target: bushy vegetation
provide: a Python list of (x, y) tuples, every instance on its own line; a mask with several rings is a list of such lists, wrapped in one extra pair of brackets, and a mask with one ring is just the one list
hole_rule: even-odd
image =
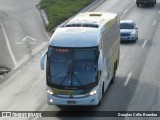
[(41, 9), (45, 9), (43, 10), (46, 12), (48, 19), (49, 23), (47, 27), (46, 26), (47, 31), (50, 31), (58, 25), (67, 19), (72, 16), (79, 11), (89, 4), (95, 0), (41, 0), (40, 5)]

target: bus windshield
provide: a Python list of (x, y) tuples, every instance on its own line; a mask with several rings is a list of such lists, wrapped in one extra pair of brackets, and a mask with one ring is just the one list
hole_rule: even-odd
[(96, 76), (96, 72), (98, 55), (98, 48), (96, 47), (79, 49), (75, 48), (70, 49), (66, 48), (53, 47), (49, 47), (48, 54), (48, 61), (47, 63), (49, 67), (48, 68), (49, 76), (47, 81), (52, 84), (65, 87), (65, 86), (68, 87), (84, 86), (92, 84), (96, 82), (97, 82)]

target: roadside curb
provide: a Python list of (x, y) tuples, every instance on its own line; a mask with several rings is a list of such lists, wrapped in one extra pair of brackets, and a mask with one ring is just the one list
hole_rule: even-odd
[(42, 9), (40, 9), (40, 5), (36, 5), (37, 10), (38, 10), (43, 22), (44, 26), (47, 26), (49, 23), (47, 16), (44, 10)]
[(8, 73), (10, 70), (9, 69), (4, 67), (0, 67), (0, 75), (2, 75)]
[[(28, 57), (30, 58), (25, 58), (27, 59), (23, 60), (22, 64), (21, 62), (20, 65), (17, 65), (19, 66), (15, 68), (11, 70), (11, 71), (6, 74), (3, 75), (5, 76), (1, 76), (2, 78), (0, 80), (0, 84), (1, 84), (5, 82), (10, 78), (11, 78), (12, 75), (17, 72), (25, 65), (32, 59), (34, 59), (36, 56), (37, 55), (41, 53), (41, 52), (45, 50), (48, 45), (48, 42), (44, 44), (35, 48), (33, 51), (32, 55), (30, 56)], [(35, 50), (36, 49), (38, 50)]]
[(3, 79), (10, 71), (10, 69), (4, 67), (0, 67), (0, 82), (2, 78)]

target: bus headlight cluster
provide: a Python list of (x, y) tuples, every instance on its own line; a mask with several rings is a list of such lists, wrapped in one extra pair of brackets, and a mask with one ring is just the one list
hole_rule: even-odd
[(51, 90), (47, 90), (47, 93), (51, 95), (53, 95), (53, 91)]
[(52, 103), (53, 103), (53, 100), (51, 99), (48, 100)]
[(97, 90), (94, 90), (92, 91), (88, 94), (93, 95), (97, 93)]

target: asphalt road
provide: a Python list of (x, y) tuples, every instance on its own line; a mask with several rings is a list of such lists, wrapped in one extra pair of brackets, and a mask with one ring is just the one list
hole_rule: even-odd
[[(120, 64), (116, 75), (116, 79), (113, 85), (109, 86), (104, 96), (101, 106), (97, 107), (66, 107), (62, 109), (61, 107), (47, 105), (46, 100), (45, 71), (40, 71), (39, 64), (40, 57), (43, 52), (33, 57), (32, 59), (22, 66), (19, 67), (15, 70), (1, 82), (0, 89), (0, 94), (2, 99), (0, 99), (0, 111), (12, 111), (16, 110), (23, 111), (59, 111), (68, 110), (79, 111), (83, 110), (92, 111), (160, 111), (160, 73), (159, 75), (160, 67), (160, 56), (159, 52), (160, 40), (159, 42), (160, 28), (159, 22), (160, 20), (160, 0), (157, 0), (157, 3), (155, 7), (140, 7), (138, 8), (133, 0), (128, 0), (123, 2), (120, 0), (107, 0), (100, 6), (93, 11), (108, 11), (117, 13), (121, 19), (133, 19), (137, 23), (139, 32), (139, 38), (136, 43), (121, 44)], [(91, 119), (114, 120), (159, 120), (159, 118), (151, 118), (147, 117), (135, 118), (115, 118), (93, 117), (91, 118), (83, 118), (85, 120)], [(81, 118), (61, 118), (47, 118), (48, 120), (55, 119), (62, 120), (79, 119), (83, 119)], [(34, 33), (33, 31), (32, 37), (36, 38)], [(28, 26), (24, 24), (24, 28)], [(22, 11), (21, 15), (22, 14), (25, 16)], [(41, 34), (38, 31), (37, 34)], [(4, 22), (3, 24), (7, 26)]]
[(39, 3), (39, 0), (11, 0), (1, 0), (0, 3), (0, 43), (1, 41), (0, 48), (0, 59), (0, 66), (9, 67), (7, 68), (13, 69), (19, 66), (33, 56), (36, 51), (42, 47), (44, 43), (48, 42), (49, 40), (44, 30), (42, 22), (38, 11), (35, 6), (35, 5)]

